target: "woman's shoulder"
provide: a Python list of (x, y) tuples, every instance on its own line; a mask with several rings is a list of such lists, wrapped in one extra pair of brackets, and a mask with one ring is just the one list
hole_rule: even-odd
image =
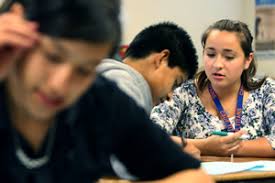
[(270, 85), (274, 87), (275, 87), (275, 78), (269, 77), (267, 77), (265, 83), (266, 85)]
[(195, 80), (191, 79), (189, 80), (187, 80), (183, 82), (180, 86), (181, 87), (176, 88), (174, 92), (175, 94), (185, 98), (189, 98), (191, 97), (193, 98), (197, 96), (197, 88), (196, 90)]
[(269, 77), (267, 77), (263, 83), (261, 87), (261, 90), (265, 91), (266, 89), (270, 89), (274, 90), (275, 88), (275, 80), (273, 78)]
[(182, 88), (189, 89), (196, 89), (195, 82), (195, 80), (194, 79), (191, 79), (184, 81), (181, 85), (180, 87)]
[[(259, 88), (255, 90), (254, 91), (253, 93), (257, 95), (264, 96), (269, 95), (275, 92), (275, 80), (270, 77), (266, 77), (265, 81), (263, 83), (260, 87), (261, 88)], [(253, 78), (254, 81), (259, 81), (262, 79), (257, 78)]]

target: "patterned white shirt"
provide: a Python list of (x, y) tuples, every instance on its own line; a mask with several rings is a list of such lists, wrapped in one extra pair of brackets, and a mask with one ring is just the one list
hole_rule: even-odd
[[(224, 123), (222, 120), (206, 111), (204, 106), (199, 98), (197, 94), (196, 87), (193, 80), (188, 80), (175, 90), (172, 98), (170, 101), (166, 101), (153, 108), (151, 115), (151, 119), (167, 132), (172, 135), (182, 136), (186, 138), (198, 139), (207, 137), (215, 130), (222, 130), (225, 128)], [(266, 137), (274, 150), (275, 148), (275, 81), (268, 77), (261, 87), (250, 92), (248, 98), (243, 104), (241, 128), (246, 131), (250, 135), (250, 139), (255, 139), (258, 137)], [(230, 119), (231, 123), (235, 119)], [(232, 124), (233, 128), (236, 125)]]

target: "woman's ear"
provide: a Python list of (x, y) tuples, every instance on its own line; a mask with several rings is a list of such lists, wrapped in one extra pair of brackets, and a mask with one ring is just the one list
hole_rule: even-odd
[(249, 68), (250, 65), (254, 58), (254, 53), (250, 53), (248, 57), (248, 58), (245, 59), (245, 63), (244, 68), (245, 70)]

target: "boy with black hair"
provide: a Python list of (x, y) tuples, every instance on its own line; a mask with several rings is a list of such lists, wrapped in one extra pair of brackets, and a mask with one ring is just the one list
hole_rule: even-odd
[(110, 79), (116, 82), (120, 88), (130, 96), (150, 114), (152, 107), (168, 97), (168, 93), (181, 84), (185, 79), (193, 77), (198, 68), (198, 64), (196, 51), (189, 35), (185, 30), (174, 23), (170, 22), (161, 22), (147, 27), (137, 34), (126, 50), (126, 55), (122, 63), (112, 59), (105, 59), (97, 68), (97, 72)]
[[(154, 105), (155, 105), (166, 99), (169, 99), (169, 94), (187, 78), (192, 78), (197, 71), (198, 65), (196, 51), (189, 35), (183, 28), (171, 22), (161, 22), (147, 27), (137, 34), (126, 50), (126, 55), (122, 62), (111, 59), (105, 59), (97, 68), (97, 72), (117, 83), (118, 87), (135, 100), (138, 105), (144, 108), (149, 115)], [(183, 143), (181, 138), (175, 136), (172, 137), (174, 141), (182, 145), (184, 150), (190, 153), (196, 157), (200, 157), (200, 151), (192, 145)]]

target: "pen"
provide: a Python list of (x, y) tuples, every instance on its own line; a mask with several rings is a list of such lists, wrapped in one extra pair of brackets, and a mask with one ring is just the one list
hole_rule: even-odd
[[(224, 136), (226, 136), (234, 134), (234, 132), (230, 132), (220, 131), (214, 131), (210, 133), (213, 135)], [(238, 138), (241, 140), (247, 140), (251, 137), (247, 134), (244, 134), (240, 137)]]

